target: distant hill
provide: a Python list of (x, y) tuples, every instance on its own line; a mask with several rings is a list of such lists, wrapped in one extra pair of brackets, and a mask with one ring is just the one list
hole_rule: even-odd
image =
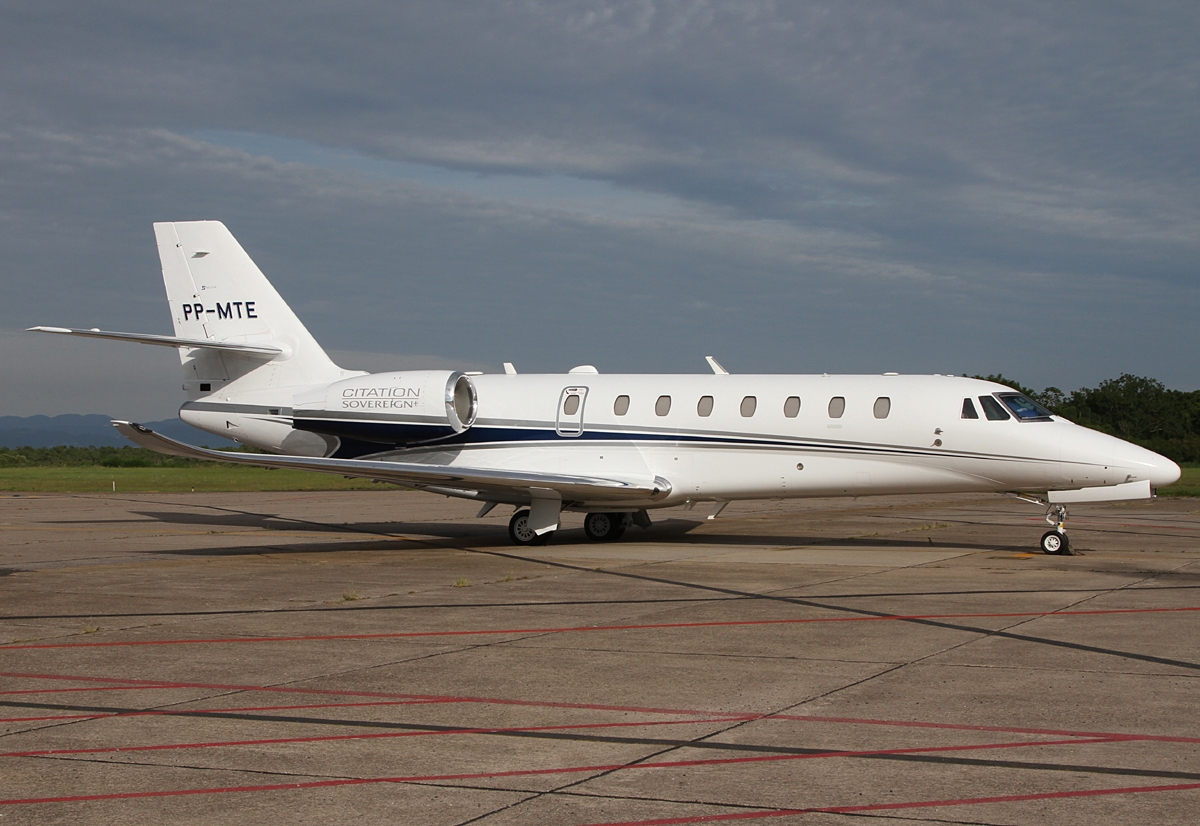
[[(23, 447), (53, 447), (62, 445), (73, 446), (118, 447), (132, 445), (111, 426), (111, 417), (98, 414), (64, 414), (56, 416), (37, 415), (28, 417), (0, 416), (0, 447), (16, 448)], [(230, 447), (237, 443), (213, 435), (193, 427), (176, 418), (167, 420), (142, 423), (157, 432), (180, 441), (211, 447)]]

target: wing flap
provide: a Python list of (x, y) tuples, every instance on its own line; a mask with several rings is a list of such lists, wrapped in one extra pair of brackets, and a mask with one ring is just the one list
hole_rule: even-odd
[(511, 496), (514, 492), (536, 498), (536, 491), (553, 491), (564, 499), (587, 501), (656, 501), (667, 496), (671, 490), (670, 483), (660, 477), (632, 478), (609, 478), (495, 469), (358, 459), (340, 459), (222, 452), (186, 444), (159, 434), (141, 424), (113, 420), (113, 425), (125, 436), (138, 445), (161, 453), (185, 457), (267, 467), (281, 467), (373, 479), (418, 487), (437, 487), (500, 492)]
[(151, 334), (128, 333), (122, 332), (41, 326), (34, 326), (26, 330), (33, 331), (140, 343), (177, 348), (206, 349), (251, 354), (269, 357), (273, 357), (283, 352), (281, 347), (265, 344), (253, 344), (197, 339), (191, 339)]

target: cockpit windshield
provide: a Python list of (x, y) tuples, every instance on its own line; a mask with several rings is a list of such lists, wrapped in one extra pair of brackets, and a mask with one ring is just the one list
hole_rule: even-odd
[(992, 421), (1005, 421), (1012, 418), (1002, 405), (994, 398), (990, 396), (980, 396), (979, 400), (987, 420)]
[(1015, 416), (1020, 421), (1053, 421), (1051, 412), (1021, 393), (997, 393), (996, 395)]

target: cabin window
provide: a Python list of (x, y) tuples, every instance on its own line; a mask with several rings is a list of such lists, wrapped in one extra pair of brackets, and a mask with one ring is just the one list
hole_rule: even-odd
[(669, 413), (671, 406), (671, 397), (668, 395), (663, 395), (657, 398), (655, 406), (655, 411), (656, 415), (661, 417), (665, 416)]
[(701, 397), (698, 402), (697, 409), (698, 416), (703, 417), (709, 417), (712, 412), (714, 404), (714, 400), (712, 396), (705, 395)]
[(742, 417), (751, 417), (754, 415), (756, 408), (756, 396), (747, 396), (743, 398), (740, 407), (740, 412)]
[(876, 419), (886, 419), (890, 412), (890, 397), (880, 397), (876, 399), (873, 408), (873, 414)]
[(791, 396), (786, 399), (784, 405), (784, 417), (793, 418), (797, 417), (801, 407), (801, 399), (797, 396)]
[(620, 395), (615, 399), (613, 411), (616, 416), (623, 416), (627, 414), (630, 403), (630, 397), (627, 395)]
[(563, 404), (563, 414), (567, 416), (573, 416), (578, 412), (580, 404), (580, 396), (577, 394), (569, 394)]
[(1052, 421), (1052, 413), (1026, 396), (1018, 393), (1001, 393), (997, 395), (1004, 404), (1011, 410), (1019, 421)]
[(961, 417), (963, 419), (979, 419), (978, 413), (971, 399), (969, 397), (964, 399), (962, 408)]
[(828, 414), (830, 418), (841, 418), (845, 410), (845, 401), (844, 397), (833, 397), (828, 404)]
[(980, 396), (979, 401), (987, 419), (991, 421), (998, 421), (1007, 420), (1011, 418), (1007, 411), (1004, 409), (996, 399), (990, 396)]

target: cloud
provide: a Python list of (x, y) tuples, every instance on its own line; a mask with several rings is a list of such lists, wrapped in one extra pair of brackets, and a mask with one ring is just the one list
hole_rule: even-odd
[(0, 328), (11, 331), (39, 322), (162, 332), (169, 330), (149, 224), (154, 220), (223, 219), (327, 348), (362, 353), (436, 353), (448, 363), (551, 371), (593, 362), (603, 370), (700, 370), (709, 351), (738, 370), (1004, 372), (1031, 383), (1077, 386), (1129, 370), (1194, 387), (1200, 212), (1197, 159), (1200, 12), (1185, 6), (1032, 4), (922, 6), (749, 2), (291, 4), (203, 3), (177, 7), (128, 2), (63, 10), (47, 4), (2, 12), (0, 29), (0, 268), (6, 286)]

